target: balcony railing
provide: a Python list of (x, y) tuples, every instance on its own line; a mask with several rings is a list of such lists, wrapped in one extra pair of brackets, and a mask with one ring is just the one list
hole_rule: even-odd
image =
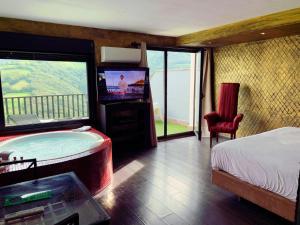
[(56, 120), (63, 120), (84, 118), (88, 117), (88, 102), (86, 94), (70, 94), (66, 95), (46, 95), (34, 96), (12, 97), (4, 97), (3, 100), (6, 123), (11, 124), (11, 116), (20, 115), (34, 115), (40, 120), (47, 120), (51, 119)]

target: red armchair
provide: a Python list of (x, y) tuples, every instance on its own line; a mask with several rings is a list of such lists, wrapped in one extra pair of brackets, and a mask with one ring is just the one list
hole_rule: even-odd
[(228, 133), (231, 135), (231, 139), (236, 137), (236, 132), (238, 128), (239, 124), (243, 118), (243, 114), (237, 114), (238, 98), (239, 86), (241, 85), (238, 83), (222, 83), (220, 89), (219, 103), (218, 108), (218, 112), (212, 112), (204, 116), (204, 119), (206, 119), (208, 124), (208, 128), (210, 132), (210, 148), (212, 145), (212, 137), (216, 135), (216, 140), (218, 143), (218, 133)]

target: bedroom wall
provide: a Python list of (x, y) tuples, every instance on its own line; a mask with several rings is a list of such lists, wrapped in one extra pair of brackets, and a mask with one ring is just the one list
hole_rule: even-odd
[(175, 46), (176, 42), (176, 37), (171, 37), (152, 35), (138, 33), (118, 31), (109, 30), (76, 26), (58, 24), (41, 22), (25, 20), (6, 18), (0, 17), (0, 31), (26, 33), (40, 35), (61, 37), (74, 38), (94, 40), (95, 44), (96, 59), (98, 66), (100, 63), (100, 46), (129, 47), (132, 42), (145, 42), (149, 45), (156, 46)]
[(258, 133), (280, 127), (287, 126), (296, 126), (300, 127), (300, 35), (296, 35), (255, 42), (232, 45), (215, 49), (214, 61), (215, 63), (215, 102), (217, 107), (217, 98), (219, 94), (219, 86), (221, 82), (239, 82), (241, 86), (239, 94), (239, 101), (238, 112), (244, 113), (244, 119), (240, 125), (237, 136), (245, 136)]

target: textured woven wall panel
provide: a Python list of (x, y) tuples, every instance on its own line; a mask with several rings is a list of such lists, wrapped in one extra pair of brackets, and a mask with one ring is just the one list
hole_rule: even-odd
[(285, 126), (296, 126), (300, 127), (300, 35), (292, 36), (267, 40), (263, 41), (246, 43), (217, 48), (215, 51), (215, 87), (216, 105), (219, 94), (219, 85), (223, 82), (238, 82), (241, 84), (239, 96), (239, 104), (238, 111), (244, 114), (244, 119), (240, 125), (237, 136), (245, 136)]

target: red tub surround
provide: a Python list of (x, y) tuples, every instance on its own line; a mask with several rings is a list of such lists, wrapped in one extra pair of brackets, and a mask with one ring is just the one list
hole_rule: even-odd
[[(103, 138), (103, 141), (97, 146), (88, 150), (75, 154), (58, 158), (39, 161), (37, 159), (37, 178), (45, 177), (68, 172), (73, 171), (86, 186), (92, 194), (96, 194), (100, 192), (111, 183), (113, 171), (112, 166), (112, 146), (111, 139), (97, 130), (92, 128), (88, 131), (97, 135)], [(16, 169), (16, 166), (7, 166), (7, 168), (0, 170), (0, 186), (16, 183), (35, 178), (31, 168), (30, 171), (25, 173)], [(23, 134), (8, 136), (0, 136), (0, 144), (6, 141), (19, 137), (35, 134), (37, 133), (32, 133), (30, 134)], [(43, 134), (49, 133), (53, 133), (51, 132), (46, 132)], [(19, 164), (17, 168), (21, 168)], [(65, 131), (72, 131), (70, 130), (62, 130)], [(35, 158), (33, 154), (32, 158)]]

